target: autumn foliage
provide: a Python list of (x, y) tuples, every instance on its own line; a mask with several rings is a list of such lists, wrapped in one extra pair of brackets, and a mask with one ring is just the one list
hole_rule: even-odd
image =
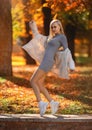
[[(77, 65), (76, 67), (76, 71), (75, 72), (70, 74), (70, 79), (68, 80), (58, 78), (54, 75), (50, 72), (46, 78), (45, 84), (46, 82), (46, 87), (53, 98), (58, 100), (60, 103), (58, 114), (92, 114), (92, 63), (91, 65), (87, 64), (81, 64), (81, 66)], [(52, 10), (52, 14), (53, 18), (58, 16), (61, 20), (61, 16), (65, 16), (62, 18), (68, 18), (69, 15), (75, 16), (75, 14), (79, 14), (78, 20), (84, 25), (82, 20), (89, 22), (87, 20), (88, 16), (89, 18), (92, 3), (91, 0), (46, 0), (44, 4), (41, 4), (41, 0), (12, 0), (12, 7), (13, 31), (13, 35), (14, 41), (15, 41), (17, 37), (21, 35), (24, 36), (26, 33), (24, 22), (33, 19), (37, 21), (38, 26), (41, 31), (43, 24), (43, 20), (42, 7), (50, 7)], [(20, 58), (17, 62), (17, 64), (16, 65), (12, 63), (13, 69), (13, 76), (0, 77), (0, 113), (39, 113), (38, 105), (36, 99), (36, 98), (30, 85), (30, 78), (37, 67), (37, 65), (34, 66), (30, 65), (20, 64), (21, 59), (19, 56), (19, 52), (17, 59)], [(47, 114), (48, 113), (50, 113), (50, 110), (48, 106)], [(41, 94), (43, 100), (46, 100), (44, 96)]]
[[(92, 94), (92, 89), (91, 85), (92, 77), (92, 69), (90, 66), (86, 67), (85, 66), (79, 67), (77, 65), (76, 70), (74, 73), (70, 74), (70, 80), (60, 79), (51, 73), (50, 72), (46, 78), (46, 82), (45, 80), (46, 85), (45, 87), (47, 88), (50, 94), (54, 99), (59, 101), (60, 103), (58, 114), (82, 114), (91, 113), (92, 115), (92, 108), (91, 110), (92, 100), (91, 98)], [(38, 105), (33, 90), (30, 85), (30, 78), (37, 67), (38, 66), (29, 66), (25, 65), (27, 66), (13, 66), (14, 77), (4, 77), (0, 78), (0, 113), (39, 113)], [(49, 106), (46, 113), (51, 113)], [(46, 98), (42, 95), (41, 95), (44, 101), (46, 101)]]

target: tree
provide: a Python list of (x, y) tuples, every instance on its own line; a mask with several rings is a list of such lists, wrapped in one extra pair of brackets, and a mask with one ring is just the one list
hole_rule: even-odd
[[(29, 35), (29, 27), (28, 23), (29, 21), (29, 17), (34, 19), (38, 25), (39, 22), (39, 26), (37, 27), (44, 26), (44, 29), (45, 35), (48, 35), (49, 29), (49, 24), (52, 18), (52, 17), (57, 16), (57, 18), (61, 20), (64, 26), (68, 41), (70, 50), (71, 50), (73, 57), (75, 60), (75, 55), (74, 57), (75, 51), (75, 45), (74, 40), (75, 42), (75, 37), (77, 30), (86, 31), (88, 24), (88, 18), (92, 9), (91, 8), (92, 2), (89, 0), (52, 0), (54, 1), (50, 0), (16, 0), (18, 1), (22, 1), (24, 8), (23, 7), (24, 16), (25, 26), (26, 34)], [(41, 17), (41, 15), (37, 15), (41, 13), (41, 9), (44, 15), (43, 18), (43, 23)], [(78, 28), (81, 27), (80, 29)]]
[(12, 75), (12, 64), (11, 60), (12, 50), (12, 24), (11, 9), (11, 1), (9, 0), (0, 0), (0, 75), (3, 76), (8, 76)]
[(88, 9), (89, 13), (89, 18), (88, 16), (89, 20), (88, 24), (89, 26), (89, 30), (87, 31), (87, 35), (89, 39), (90, 43), (89, 41), (88, 50), (88, 56), (91, 57), (92, 55), (92, 1), (88, 0), (86, 0), (85, 5), (86, 9)]
[(74, 40), (76, 36), (76, 29), (77, 29), (73, 22), (72, 21), (73, 21), (71, 17), (70, 20), (71, 22), (68, 22), (65, 27), (65, 32), (67, 37), (69, 49), (71, 50), (72, 56), (75, 61), (75, 54), (74, 56), (75, 51)]
[[(53, 0), (48, 0), (47, 2), (49, 6), (50, 7), (51, 7), (53, 14), (53, 15), (57, 14), (58, 18), (61, 20), (65, 27), (65, 31), (68, 41), (70, 50), (71, 50), (73, 58), (75, 59), (74, 52), (75, 54), (75, 46), (74, 42), (77, 30), (80, 30), (81, 29), (81, 31), (87, 31), (88, 21), (89, 19), (88, 18), (90, 15), (92, 11), (89, 10), (92, 10), (92, 1), (88, 0), (58, 0), (60, 1), (55, 0), (51, 1)], [(79, 28), (80, 26), (81, 28)]]
[(44, 33), (47, 37), (49, 34), (49, 26), (52, 19), (51, 8), (46, 5), (45, 7), (44, 5), (46, 2), (46, 0), (41, 0), (42, 5), (43, 7), (42, 6), (43, 18), (43, 22), (44, 26), (43, 24), (44, 28)]

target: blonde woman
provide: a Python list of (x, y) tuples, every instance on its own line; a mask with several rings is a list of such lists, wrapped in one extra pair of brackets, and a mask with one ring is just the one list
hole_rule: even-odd
[[(56, 54), (60, 49), (62, 46), (64, 52), (64, 50), (67, 50), (68, 46), (67, 40), (65, 35), (63, 29), (62, 25), (60, 21), (56, 19), (57, 20), (52, 20), (50, 24), (50, 33), (47, 39), (47, 43), (45, 43), (46, 41), (43, 42), (47, 45), (45, 45), (44, 55), (38, 68), (35, 72), (31, 78), (30, 82), (36, 96), (38, 102), (38, 106), (40, 111), (40, 115), (43, 116), (45, 114), (47, 106), (48, 106), (48, 103), (49, 101), (50, 105), (52, 113), (53, 114), (55, 114), (58, 110), (59, 106), (59, 102), (54, 100), (50, 95), (46, 88), (45, 89), (44, 82), (45, 78), (48, 72), (50, 72), (53, 68), (53, 67), (55, 64), (55, 58)], [(48, 102), (45, 102), (41, 99), (40, 93), (42, 93), (46, 98), (48, 100)], [(33, 32), (37, 32), (38, 33), (33, 33), (37, 36), (39, 34), (37, 30), (37, 28), (33, 28)], [(31, 21), (30, 23), (31, 25), (33, 21)], [(35, 50), (39, 52), (39, 47), (38, 50)], [(64, 58), (65, 56), (67, 54), (64, 54)], [(25, 46), (24, 49), (26, 48)], [(40, 35), (39, 36), (40, 38)], [(32, 46), (32, 43), (31, 44)], [(35, 46), (35, 43), (34, 44)]]

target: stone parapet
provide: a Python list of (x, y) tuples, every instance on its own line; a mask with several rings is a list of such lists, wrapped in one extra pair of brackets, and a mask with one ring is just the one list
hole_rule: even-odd
[(45, 115), (42, 117), (41, 118), (39, 114), (5, 114), (1, 114), (0, 117), (0, 130), (92, 130), (92, 115)]

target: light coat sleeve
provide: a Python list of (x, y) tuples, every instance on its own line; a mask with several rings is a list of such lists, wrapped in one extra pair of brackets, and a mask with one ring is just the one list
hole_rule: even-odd
[(71, 50), (70, 52), (69, 48), (68, 48), (63, 51), (58, 51), (56, 54), (55, 59), (55, 63), (51, 71), (60, 77), (60, 78), (69, 79), (69, 70), (75, 70), (75, 64), (71, 54)]
[(33, 35), (33, 39), (31, 40), (26, 44), (21, 47), (35, 60), (40, 63), (42, 60), (44, 55), (45, 49), (45, 45), (47, 38), (47, 36), (45, 36), (39, 33), (37, 26), (35, 22), (36, 21), (32, 21), (31, 23), (30, 21), (30, 27), (32, 31)]

